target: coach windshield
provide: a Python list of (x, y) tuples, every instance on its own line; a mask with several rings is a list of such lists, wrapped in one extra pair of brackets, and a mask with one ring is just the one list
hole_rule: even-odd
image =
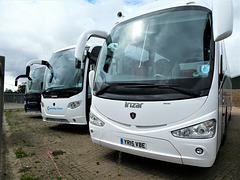
[(192, 98), (204, 96), (208, 95), (211, 84), (213, 73), (214, 44), (212, 34), (212, 21), (211, 12), (205, 8), (193, 6), (182, 7), (169, 9), (162, 11), (155, 12), (132, 19), (119, 24), (113, 29), (103, 46), (99, 59), (95, 77), (94, 92), (95, 95), (103, 98), (114, 99), (137, 100), (168, 100)]

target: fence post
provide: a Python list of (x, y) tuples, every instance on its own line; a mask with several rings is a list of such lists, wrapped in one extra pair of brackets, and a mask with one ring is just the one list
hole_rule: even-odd
[(5, 68), (5, 58), (4, 56), (0, 56), (0, 162), (1, 164), (2, 149), (1, 150), (2, 144), (2, 130), (3, 114), (3, 105), (4, 107), (3, 100), (4, 84), (4, 80)]

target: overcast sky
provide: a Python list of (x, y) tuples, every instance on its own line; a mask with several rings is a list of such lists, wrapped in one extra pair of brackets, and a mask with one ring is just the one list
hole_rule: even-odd
[[(97, 29), (110, 31), (114, 24), (118, 21), (117, 14), (120, 11), (127, 14), (137, 7), (155, 1), (153, 0), (0, 0), (0, 55), (5, 56), (6, 60), (5, 65), (5, 82), (4, 89), (8, 88), (14, 90), (18, 89), (14, 85), (14, 81), (17, 76), (24, 73), (27, 62), (33, 59), (43, 59), (48, 60), (53, 52), (61, 48), (68, 46), (75, 45), (78, 37), (83, 31), (90, 29)], [(228, 47), (228, 56), (231, 60), (231, 75), (234, 76), (240, 75), (240, 57), (237, 53), (240, 49), (240, 32), (235, 29), (240, 30), (240, 0), (233, 0), (235, 10), (234, 15), (235, 19), (234, 24), (234, 33), (228, 40), (226, 43)]]

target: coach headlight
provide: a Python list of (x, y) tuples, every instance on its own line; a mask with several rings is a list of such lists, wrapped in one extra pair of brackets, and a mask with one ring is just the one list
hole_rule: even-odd
[(68, 108), (73, 109), (74, 109), (80, 106), (82, 102), (83, 101), (74, 101), (76, 102), (71, 102), (68, 104)]
[(180, 129), (176, 130), (171, 132), (174, 137), (184, 138), (197, 139), (203, 139), (212, 138), (215, 134), (216, 125), (216, 121), (213, 119), (195, 125)]
[(92, 113), (90, 111), (89, 119), (90, 117), (90, 123), (97, 126), (104, 126), (105, 124), (105, 123)]

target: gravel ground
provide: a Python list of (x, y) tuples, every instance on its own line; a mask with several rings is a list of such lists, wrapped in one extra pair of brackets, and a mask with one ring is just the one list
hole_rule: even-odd
[[(8, 110), (4, 112), (2, 155), (2, 162), (0, 168), (0, 178), (6, 180), (17, 180), (27, 178), (48, 180), (49, 179), (112, 179), (116, 180), (121, 179), (190, 179), (212, 179), (217, 180), (224, 179), (231, 179), (236, 180), (240, 179), (240, 155), (239, 151), (240, 147), (240, 108), (234, 107), (232, 114), (232, 119), (229, 124), (228, 131), (228, 135), (224, 146), (220, 150), (214, 166), (210, 168), (201, 168), (181, 165), (164, 162), (136, 156), (112, 150), (92, 143), (87, 126), (59, 125), (59, 124), (43, 122), (40, 114), (28, 114), (21, 110)], [(23, 156), (27, 157), (17, 158), (16, 155)]]

